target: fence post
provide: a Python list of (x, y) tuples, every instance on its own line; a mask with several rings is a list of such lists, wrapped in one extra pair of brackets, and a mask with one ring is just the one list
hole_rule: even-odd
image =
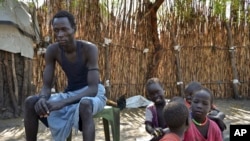
[(175, 45), (174, 48), (175, 53), (176, 65), (177, 71), (176, 69), (177, 73), (176, 71), (177, 82), (176, 85), (177, 83), (177, 88), (182, 97), (184, 97), (184, 91), (182, 79), (182, 71), (180, 65), (180, 55), (179, 57), (180, 53), (180, 47), (179, 45)]
[(110, 99), (111, 94), (110, 96), (110, 73), (109, 58), (109, 48), (111, 41), (111, 39), (105, 38), (104, 46), (105, 48), (105, 56), (104, 54), (105, 60), (105, 80), (104, 84), (105, 82), (104, 86), (105, 85), (107, 99), (108, 98)]
[(177, 82), (176, 81), (178, 92), (179, 90), (179, 94), (183, 97), (185, 96), (184, 93), (184, 88), (182, 78), (182, 71), (180, 65), (180, 58), (179, 56), (181, 47), (177, 44), (176, 37), (174, 33), (171, 29), (169, 26), (169, 28), (170, 34), (172, 38), (174, 47), (174, 51), (176, 62), (176, 68), (177, 68), (176, 72)]
[(237, 99), (239, 98), (238, 85), (239, 81), (238, 80), (238, 74), (236, 66), (235, 50), (235, 47), (233, 45), (233, 41), (232, 37), (231, 28), (228, 20), (226, 23), (227, 34), (228, 38), (229, 51), (230, 55), (231, 64), (233, 75), (233, 79), (232, 83), (233, 87), (234, 98)]

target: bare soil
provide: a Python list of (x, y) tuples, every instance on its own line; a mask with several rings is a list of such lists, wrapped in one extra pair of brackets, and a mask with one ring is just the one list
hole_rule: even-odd
[[(121, 141), (147, 141), (152, 137), (146, 133), (144, 125), (144, 108), (137, 108), (135, 109), (126, 109), (122, 110), (120, 116), (121, 116), (120, 127), (120, 135)], [(229, 140), (229, 130), (230, 124), (250, 124), (250, 100), (234, 100), (230, 99), (228, 100), (224, 100), (216, 99), (215, 103), (218, 108), (226, 114), (225, 122), (227, 126), (227, 130), (224, 131), (225, 140)], [(25, 136), (23, 124), (23, 118), (19, 118), (3, 120), (0, 120), (0, 141), (25, 141)], [(51, 141), (51, 135), (48, 129), (44, 125), (40, 124), (38, 136), (38, 141)], [(96, 127), (96, 141), (104, 141), (104, 135), (102, 121), (101, 119), (95, 119)], [(72, 141), (77, 140), (81, 140), (81, 132), (78, 132), (78, 134), (73, 133), (73, 137)]]

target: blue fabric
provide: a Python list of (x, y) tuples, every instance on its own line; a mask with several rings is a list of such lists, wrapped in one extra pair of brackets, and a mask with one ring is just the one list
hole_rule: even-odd
[[(73, 126), (77, 129), (78, 129), (79, 115), (79, 103), (70, 105), (56, 111), (52, 111), (48, 117), (48, 123), (54, 140), (57, 141), (64, 141), (69, 135)], [(80, 100), (87, 99), (91, 100), (93, 105), (93, 109), (92, 114), (94, 115), (103, 109), (106, 104), (107, 99), (105, 95), (105, 89), (103, 85), (99, 83), (98, 88), (98, 92), (96, 97), (84, 97)], [(68, 98), (79, 94), (86, 90), (88, 86), (84, 87), (84, 88), (71, 92), (62, 93), (52, 94), (49, 100), (50, 101), (59, 101), (63, 99), (67, 99)]]

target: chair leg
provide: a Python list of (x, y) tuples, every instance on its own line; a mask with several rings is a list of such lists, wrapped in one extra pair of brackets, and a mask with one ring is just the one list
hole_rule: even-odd
[(113, 123), (111, 123), (112, 130), (113, 140), (114, 141), (120, 141), (120, 111), (115, 109), (114, 108), (113, 114), (114, 118), (113, 121), (114, 119)]
[(109, 121), (107, 119), (103, 118), (102, 117), (103, 121), (104, 131), (105, 137), (105, 141), (110, 141), (110, 137), (109, 126)]
[(66, 141), (71, 141), (72, 139), (72, 129), (70, 133), (70, 134), (67, 139)]

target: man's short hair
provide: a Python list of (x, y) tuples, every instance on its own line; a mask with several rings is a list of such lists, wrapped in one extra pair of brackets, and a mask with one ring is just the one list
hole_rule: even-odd
[(74, 28), (76, 32), (76, 25), (74, 16), (69, 12), (65, 10), (60, 10), (62, 11), (57, 12), (53, 17), (51, 22), (52, 26), (55, 18), (60, 18), (64, 17), (68, 18), (69, 21), (73, 29)]

